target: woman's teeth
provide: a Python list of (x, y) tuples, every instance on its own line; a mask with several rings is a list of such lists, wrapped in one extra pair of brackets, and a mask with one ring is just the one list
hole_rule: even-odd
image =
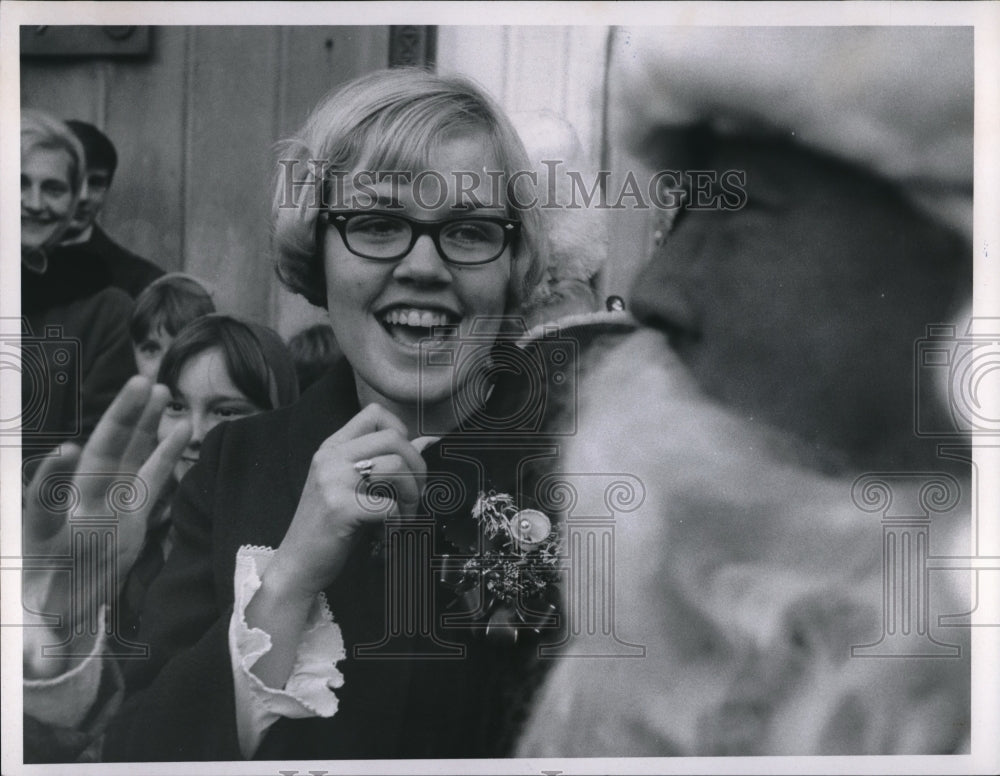
[(426, 310), (406, 309), (392, 309), (383, 315), (384, 322), (390, 325), (396, 325), (425, 328), (448, 325), (448, 314)]
[(413, 308), (395, 308), (382, 314), (382, 323), (391, 338), (402, 344), (413, 347), (433, 336), (437, 340), (449, 338), (446, 330), (438, 328), (448, 326), (453, 330), (457, 319), (447, 312)]

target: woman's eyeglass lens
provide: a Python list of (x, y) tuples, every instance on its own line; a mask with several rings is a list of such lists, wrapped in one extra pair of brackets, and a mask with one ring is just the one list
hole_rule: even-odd
[(391, 261), (402, 259), (412, 248), (422, 234), (430, 235), (441, 256), (448, 262), (461, 265), (485, 264), (497, 259), (509, 245), (511, 237), (519, 232), (520, 222), (509, 219), (496, 217), (463, 217), (433, 221), (420, 221), (396, 214), (368, 211), (331, 211), (326, 212), (327, 221), (338, 229), (347, 249), (356, 255), (369, 259)]

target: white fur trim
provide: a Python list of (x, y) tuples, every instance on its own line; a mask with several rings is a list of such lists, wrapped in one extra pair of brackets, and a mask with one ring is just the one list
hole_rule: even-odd
[(619, 325), (629, 327), (638, 327), (638, 323), (628, 311), (597, 311), (593, 312), (575, 314), (564, 316), (552, 321), (540, 323), (534, 326), (518, 341), (518, 345), (523, 346), (533, 341), (541, 339), (555, 327), (561, 331), (580, 326), (587, 326), (605, 324)]

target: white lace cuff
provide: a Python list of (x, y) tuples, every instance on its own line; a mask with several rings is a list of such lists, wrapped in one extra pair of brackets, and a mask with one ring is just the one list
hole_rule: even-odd
[(283, 690), (268, 687), (250, 670), (272, 647), (270, 635), (261, 629), (249, 627), (245, 619), (245, 608), (261, 585), (261, 576), (272, 558), (274, 549), (243, 545), (237, 553), (234, 578), (234, 609), (229, 628), (229, 643), (234, 681), (238, 732), (241, 751), (244, 757), (251, 757), (268, 729), (278, 718), (331, 717), (337, 712), (338, 700), (332, 689), (342, 686), (343, 677), (334, 665), (346, 656), (340, 628), (334, 623), (324, 595), (320, 592), (310, 610), (291, 674)]
[(59, 727), (75, 727), (81, 724), (95, 702), (99, 692), (104, 661), (106, 606), (101, 606), (97, 626), (98, 637), (94, 639), (89, 655), (80, 663), (61, 675), (46, 679), (25, 679), (23, 686), (23, 711), (42, 723)]

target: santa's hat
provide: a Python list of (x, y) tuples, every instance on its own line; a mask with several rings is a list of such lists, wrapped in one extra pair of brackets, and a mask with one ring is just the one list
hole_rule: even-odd
[(860, 165), (897, 184), (917, 204), (970, 235), (972, 209), (974, 80), (973, 31), (971, 27), (664, 27), (616, 29), (611, 78), (613, 140), (643, 157), (651, 131), (701, 124), (721, 134), (779, 134), (814, 149)]

